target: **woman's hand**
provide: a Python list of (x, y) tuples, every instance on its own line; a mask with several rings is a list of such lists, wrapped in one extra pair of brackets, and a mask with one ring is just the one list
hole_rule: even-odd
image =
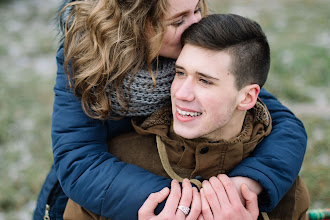
[(258, 218), (259, 212), (257, 200), (257, 196), (254, 192), (250, 191), (244, 183), (241, 187), (242, 194), (246, 201), (246, 209), (242, 204), (238, 193), (234, 185), (226, 175), (222, 174), (217, 177), (213, 177), (208, 181), (203, 181), (203, 187), (201, 191), (202, 211), (203, 219), (207, 220), (220, 219), (241, 220), (239, 219), (254, 220)]
[[(196, 188), (191, 186), (191, 184), (188, 179), (184, 179), (182, 185), (183, 186), (181, 195), (181, 188), (177, 180), (173, 180), (171, 184), (171, 192), (167, 187), (158, 192), (150, 194), (148, 198), (138, 212), (138, 216), (140, 220), (150, 219), (154, 220), (171, 219), (175, 220), (176, 219), (197, 219), (201, 212), (201, 201), (200, 196)], [(154, 211), (158, 204), (165, 200), (168, 195), (168, 197), (165, 206), (161, 213), (155, 216)], [(191, 205), (191, 210), (187, 216), (182, 210), (178, 209), (179, 206), (190, 207)]]

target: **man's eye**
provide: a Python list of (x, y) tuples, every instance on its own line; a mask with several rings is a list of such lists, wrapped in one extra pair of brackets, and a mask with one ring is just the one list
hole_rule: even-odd
[(180, 71), (176, 71), (176, 74), (179, 76), (184, 76), (185, 74), (185, 73)]
[(200, 83), (201, 82), (204, 84), (211, 84), (213, 83), (204, 79), (200, 79)]

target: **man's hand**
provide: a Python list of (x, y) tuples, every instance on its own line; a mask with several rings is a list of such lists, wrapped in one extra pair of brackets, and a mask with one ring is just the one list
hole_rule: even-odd
[(203, 219), (207, 220), (220, 219), (241, 220), (239, 219), (254, 220), (258, 218), (259, 212), (256, 193), (249, 190), (247, 186), (243, 184), (241, 188), (242, 194), (246, 202), (246, 208), (243, 206), (238, 193), (234, 185), (229, 178), (225, 174), (221, 174), (217, 177), (213, 177), (208, 181), (203, 181), (203, 188), (201, 189), (202, 211)]
[(235, 177), (231, 177), (230, 179), (235, 186), (238, 192), (243, 205), (245, 205), (245, 200), (243, 196), (242, 197), (241, 186), (244, 184), (253, 192), (258, 195), (260, 194), (262, 190), (262, 186), (256, 181), (247, 177), (244, 177), (239, 176)]
[[(167, 187), (158, 192), (150, 194), (148, 198), (138, 212), (138, 216), (140, 220), (153, 219), (151, 220), (173, 219), (173, 220), (180, 219), (189, 219), (193, 220), (197, 219), (200, 214), (201, 210), (201, 201), (200, 196), (196, 188), (191, 186), (189, 179), (184, 179), (182, 185), (182, 196), (181, 193), (181, 188), (177, 180), (173, 180), (171, 184), (171, 192)], [(154, 211), (158, 204), (165, 200), (168, 195), (168, 198), (164, 208), (160, 214), (156, 216), (154, 213)], [(180, 206), (191, 207), (190, 213), (186, 216), (178, 207)]]

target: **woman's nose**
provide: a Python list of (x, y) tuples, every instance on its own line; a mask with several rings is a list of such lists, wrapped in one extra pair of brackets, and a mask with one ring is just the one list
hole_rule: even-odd
[(188, 22), (187, 23), (188, 28), (190, 25), (191, 25), (195, 23), (198, 23), (201, 19), (202, 18), (200, 13), (195, 14), (195, 13), (192, 15), (191, 16)]
[(193, 23), (198, 23), (202, 18), (200, 13), (196, 13), (198, 14), (194, 14), (193, 19)]

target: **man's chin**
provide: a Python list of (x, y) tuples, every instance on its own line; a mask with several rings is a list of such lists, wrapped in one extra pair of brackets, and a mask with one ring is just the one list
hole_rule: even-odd
[(190, 130), (192, 129), (182, 128), (175, 128), (174, 126), (174, 132), (178, 135), (186, 139), (194, 139), (200, 137), (196, 135), (194, 135), (194, 133)]

